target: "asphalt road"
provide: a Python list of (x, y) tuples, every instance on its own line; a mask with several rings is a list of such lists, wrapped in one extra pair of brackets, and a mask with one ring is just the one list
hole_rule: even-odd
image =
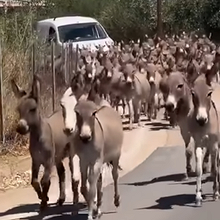
[[(191, 219), (196, 220), (219, 219), (220, 211), (219, 213), (220, 203), (212, 201), (212, 185), (209, 181), (203, 184), (203, 193), (205, 196), (202, 208), (196, 208), (194, 204), (195, 194), (195, 178), (192, 178), (187, 181), (182, 181), (185, 163), (184, 158), (184, 147), (164, 147), (156, 149), (144, 162), (129, 173), (120, 179), (119, 190), (121, 197), (121, 205), (117, 210), (113, 204), (113, 187), (111, 184), (104, 189), (103, 204), (102, 208), (103, 214), (100, 220), (143, 220), (147, 219), (156, 220), (182, 220)], [(87, 220), (87, 209), (82, 209), (78, 215), (71, 216), (72, 205), (66, 204), (61, 208), (52, 206), (45, 217), (36, 216), (19, 218), (23, 220), (41, 220), (39, 219), (48, 220)], [(34, 212), (34, 210), (38, 208), (38, 204), (33, 204), (13, 208), (5, 213), (1, 213), (0, 216), (3, 219), (10, 219), (5, 215)]]

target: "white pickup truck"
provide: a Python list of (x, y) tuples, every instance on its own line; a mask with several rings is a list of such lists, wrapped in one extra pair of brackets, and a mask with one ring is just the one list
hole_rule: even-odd
[(42, 39), (48, 42), (52, 39), (54, 39), (57, 47), (56, 50), (61, 48), (62, 44), (67, 45), (64, 43), (72, 42), (74, 49), (78, 43), (79, 48), (89, 48), (94, 51), (99, 46), (105, 46), (105, 49), (108, 50), (108, 45), (113, 45), (114, 41), (109, 37), (106, 31), (102, 25), (95, 19), (90, 17), (74, 16), (67, 16), (65, 17), (61, 17), (53, 18), (42, 20), (37, 22), (36, 29), (38, 36)]

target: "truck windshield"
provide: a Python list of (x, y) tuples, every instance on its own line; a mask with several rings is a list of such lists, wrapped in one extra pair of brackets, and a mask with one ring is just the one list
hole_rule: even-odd
[(72, 41), (76, 42), (79, 41), (93, 40), (106, 38), (107, 37), (105, 32), (100, 24), (96, 23), (86, 23), (82, 24), (75, 24), (65, 25), (58, 27), (59, 37), (61, 42), (65, 42)]

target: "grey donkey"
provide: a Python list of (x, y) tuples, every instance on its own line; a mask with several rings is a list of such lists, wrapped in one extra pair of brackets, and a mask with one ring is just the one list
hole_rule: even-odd
[[(69, 157), (69, 166), (71, 171), (72, 183), (72, 188), (74, 195), (74, 203), (78, 203), (78, 185), (79, 181), (74, 179), (73, 170), (73, 150), (71, 145), (69, 142), (67, 137), (64, 133), (64, 124), (62, 115), (62, 111), (57, 111), (48, 118), (42, 118), (39, 108), (40, 94), (40, 80), (38, 76), (34, 75), (31, 93), (27, 93), (16, 84), (14, 80), (11, 81), (12, 88), (15, 95), (19, 100), (17, 108), (19, 115), (19, 120), (17, 126), (16, 131), (22, 135), (30, 134), (29, 141), (29, 149), (32, 160), (32, 172), (31, 183), (41, 202), (40, 208), (42, 212), (47, 207), (48, 197), (48, 193), (50, 185), (50, 177), (53, 165), (56, 166), (59, 179), (60, 196), (57, 202), (61, 206), (65, 200), (65, 170), (62, 161), (65, 157)], [(39, 169), (42, 164), (44, 168), (44, 173), (40, 183), (38, 182)]]
[(207, 155), (211, 154), (211, 173), (213, 180), (213, 199), (216, 200), (219, 198), (219, 157), (220, 153), (219, 148), (219, 126), (218, 115), (217, 110), (214, 103), (211, 98), (213, 90), (211, 86), (211, 81), (215, 76), (218, 70), (215, 65), (204, 74), (199, 75), (196, 80), (192, 84), (191, 93), (192, 95), (193, 107), (189, 114), (188, 119), (189, 124), (188, 128), (194, 140), (195, 144), (196, 172), (197, 179), (196, 184), (196, 205), (200, 207), (202, 200), (202, 184), (203, 164), (204, 160), (207, 160), (208, 162)]
[[(123, 140), (123, 128), (120, 116), (112, 107), (104, 106), (101, 107), (97, 105), (92, 101), (88, 100), (80, 100), (75, 107), (75, 111), (77, 119), (76, 122), (76, 132), (73, 138), (75, 149), (80, 159), (81, 182), (82, 180), (81, 192), (87, 202), (89, 210), (88, 219), (89, 220), (101, 215), (100, 207), (102, 202), (102, 181), (101, 168), (104, 163), (111, 164), (112, 166), (112, 174), (114, 182), (114, 203), (117, 208), (120, 204), (120, 200), (118, 190), (118, 169), (120, 169), (119, 162)], [(97, 208), (94, 207), (94, 200), (97, 192)], [(88, 178), (89, 184), (89, 189), (88, 191), (86, 183)]]
[[(178, 124), (179, 125), (181, 134), (185, 143), (186, 151), (186, 177), (192, 173), (192, 167), (191, 162), (193, 150), (192, 152), (192, 146), (189, 141), (194, 139), (191, 138), (193, 137), (190, 130), (191, 128), (188, 123), (190, 111), (193, 109), (193, 101), (191, 91), (192, 84), (198, 75), (196, 74), (190, 75), (188, 72), (186, 77), (182, 72), (172, 72), (167, 79), (167, 85), (168, 95), (166, 103), (166, 109), (169, 111), (174, 113)], [(217, 63), (213, 68), (205, 73), (207, 81), (211, 83), (211, 76), (216, 74)], [(203, 165), (203, 169), (205, 173), (207, 170), (209, 159), (209, 151), (207, 151), (204, 158)], [(193, 143), (194, 145), (194, 140)]]

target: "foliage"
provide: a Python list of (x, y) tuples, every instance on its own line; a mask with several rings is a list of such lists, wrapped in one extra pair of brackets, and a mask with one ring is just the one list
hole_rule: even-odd
[(156, 24), (156, 10), (154, 2), (147, 0), (141, 0), (137, 1), (133, 0), (113, 0), (111, 4), (103, 10), (100, 16), (100, 21), (104, 24), (108, 31), (111, 35), (116, 40), (124, 39), (125, 40), (141, 38), (146, 34), (151, 34), (154, 32)]

